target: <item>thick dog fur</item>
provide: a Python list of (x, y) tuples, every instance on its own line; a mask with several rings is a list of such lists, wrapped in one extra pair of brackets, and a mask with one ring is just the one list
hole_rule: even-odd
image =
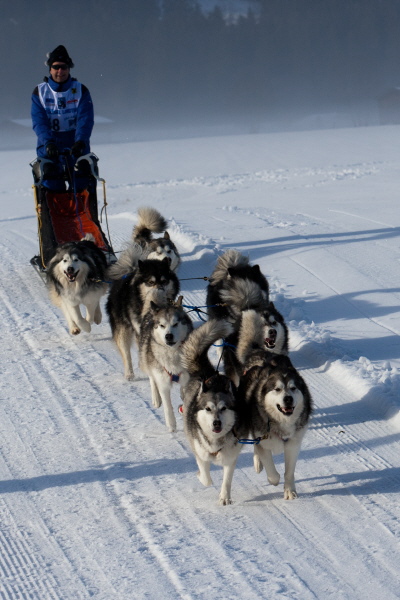
[(312, 410), (312, 399), (306, 384), (287, 356), (273, 354), (264, 350), (264, 339), (262, 330), (263, 322), (262, 316), (253, 311), (245, 311), (243, 314), (237, 350), (237, 355), (245, 374), (241, 377), (238, 393), (245, 403), (250, 434), (254, 439), (261, 438), (260, 444), (254, 446), (254, 465), (257, 472), (261, 472), (263, 465), (267, 473), (268, 481), (273, 485), (278, 485), (280, 478), (273, 461), (272, 454), (284, 452), (285, 465), (284, 486), (284, 499), (293, 499), (297, 497), (294, 476), (296, 463)]
[[(94, 244), (92, 236), (88, 235), (82, 241), (66, 243), (57, 248), (55, 254), (49, 263), (46, 274), (47, 284), (51, 301), (61, 309), (67, 321), (69, 332), (73, 335), (78, 335), (81, 331), (90, 332), (92, 323), (100, 324), (102, 317), (100, 302), (101, 297), (106, 294), (108, 287), (105, 282), (107, 266), (106, 258), (103, 252)], [(85, 319), (81, 313), (80, 304), (85, 305), (86, 311)]]
[(260, 311), (267, 306), (269, 299), (269, 288), (268, 281), (262, 273), (258, 265), (250, 265), (248, 257), (231, 248), (218, 258), (216, 266), (209, 280), (206, 302), (208, 307), (208, 313), (211, 318), (225, 319), (235, 324), (242, 310), (253, 309)]
[(234, 386), (226, 376), (216, 373), (207, 355), (209, 348), (217, 339), (227, 336), (233, 330), (229, 323), (217, 320), (210, 320), (191, 333), (184, 345), (183, 354), (183, 363), (190, 376), (189, 383), (183, 390), (183, 412), (185, 433), (193, 452), (199, 469), (198, 478), (203, 485), (209, 486), (213, 483), (210, 474), (210, 466), (212, 462), (223, 466), (223, 480), (218, 502), (223, 505), (231, 504), (231, 484), (238, 456), (243, 447), (237, 440), (247, 434), (240, 417), (240, 408), (234, 394)]
[(250, 266), (248, 258), (235, 250), (227, 250), (218, 260), (207, 289), (207, 299), (208, 313), (211, 317), (227, 319), (234, 325), (234, 331), (225, 341), (223, 353), (225, 374), (238, 386), (241, 370), (235, 353), (240, 325), (243, 311), (252, 309), (263, 315), (264, 322), (263, 329), (266, 349), (276, 353), (288, 353), (288, 330), (283, 318), (269, 299), (269, 286), (267, 280), (260, 270), (258, 265)]
[(135, 338), (138, 343), (142, 319), (150, 307), (151, 301), (161, 305), (174, 301), (179, 292), (180, 286), (178, 278), (170, 268), (170, 262), (166, 257), (162, 260), (143, 260), (143, 249), (136, 244), (130, 247), (129, 251), (124, 252), (117, 262), (109, 268), (109, 275), (113, 280), (106, 306), (112, 332), (112, 336), (121, 354), (124, 366), (124, 374), (127, 379), (134, 379), (134, 374), (130, 349)]
[[(146, 253), (148, 259), (156, 259), (161, 260), (166, 257), (170, 260), (170, 268), (175, 272), (178, 268), (181, 261), (179, 253), (166, 230), (167, 226), (167, 222), (156, 209), (149, 207), (143, 207), (138, 209), (138, 221), (132, 232), (132, 242), (140, 245)], [(164, 231), (163, 237), (153, 238), (153, 233), (160, 233)]]
[[(260, 307), (259, 313), (262, 319), (263, 341), (263, 347), (271, 353), (287, 355), (289, 350), (289, 332), (283, 317), (276, 308), (273, 302), (269, 302), (266, 307)], [(223, 348), (223, 358), (225, 374), (238, 386), (240, 377), (242, 373), (241, 365), (237, 358), (236, 352), (239, 336), (239, 331), (242, 319), (242, 311), (240, 311), (238, 318), (234, 325), (235, 331), (225, 339), (226, 343)], [(240, 306), (240, 300), (235, 304), (232, 297), (231, 306)]]
[(182, 366), (182, 353), (183, 345), (188, 336), (193, 330), (192, 321), (182, 307), (182, 296), (176, 304), (161, 307), (152, 302), (149, 310), (143, 319), (140, 331), (139, 342), (139, 360), (140, 368), (149, 376), (151, 388), (152, 402), (153, 406), (157, 408), (163, 405), (166, 424), (170, 432), (176, 431), (176, 421), (171, 400), (171, 389), (174, 381), (183, 386), (187, 385), (189, 377), (187, 370)]

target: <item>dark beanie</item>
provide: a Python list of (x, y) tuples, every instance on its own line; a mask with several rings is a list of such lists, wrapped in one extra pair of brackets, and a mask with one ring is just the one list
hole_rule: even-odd
[(63, 62), (71, 68), (74, 67), (74, 64), (68, 53), (66, 49), (63, 45), (60, 45), (51, 52), (47, 53), (47, 60), (45, 64), (50, 67), (55, 62)]

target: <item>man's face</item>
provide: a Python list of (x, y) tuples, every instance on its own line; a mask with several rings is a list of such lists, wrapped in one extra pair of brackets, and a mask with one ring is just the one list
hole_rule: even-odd
[(69, 67), (64, 63), (57, 61), (58, 62), (52, 64), (51, 67), (51, 75), (52, 79), (58, 83), (62, 83), (66, 81), (68, 79), (70, 71)]

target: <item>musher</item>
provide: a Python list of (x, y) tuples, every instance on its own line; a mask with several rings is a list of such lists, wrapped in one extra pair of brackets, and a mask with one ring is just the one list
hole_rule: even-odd
[(37, 136), (37, 149), (38, 165), (42, 164), (41, 168), (42, 184), (46, 189), (57, 191), (66, 191), (65, 178), (65, 168), (70, 171), (74, 169), (76, 191), (80, 191), (87, 186), (90, 167), (86, 160), (77, 160), (81, 157), (90, 153), (90, 138), (94, 123), (94, 114), (92, 101), (89, 89), (70, 75), (70, 69), (75, 66), (64, 45), (59, 45), (52, 52), (48, 53), (46, 64), (49, 68), (49, 77), (45, 77), (43, 82), (33, 90), (31, 112), (33, 128)]

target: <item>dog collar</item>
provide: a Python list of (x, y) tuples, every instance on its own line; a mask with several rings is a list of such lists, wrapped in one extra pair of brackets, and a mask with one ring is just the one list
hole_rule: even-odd
[(171, 382), (174, 383), (179, 383), (180, 375), (183, 373), (176, 374), (170, 373), (164, 366), (164, 371), (167, 373), (169, 377)]

